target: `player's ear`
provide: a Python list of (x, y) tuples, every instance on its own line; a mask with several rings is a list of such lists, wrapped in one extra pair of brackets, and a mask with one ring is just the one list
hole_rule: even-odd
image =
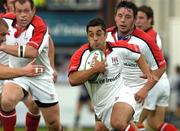
[(37, 8), (33, 7), (32, 11), (35, 16), (36, 9)]
[(4, 3), (3, 6), (6, 12), (8, 10), (7, 7), (6, 3), (5, 5)]

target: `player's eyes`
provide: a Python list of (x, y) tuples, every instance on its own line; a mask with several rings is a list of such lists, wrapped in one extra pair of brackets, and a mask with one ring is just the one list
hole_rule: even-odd
[(94, 34), (89, 34), (89, 37), (92, 37), (90, 38), (94, 37)]

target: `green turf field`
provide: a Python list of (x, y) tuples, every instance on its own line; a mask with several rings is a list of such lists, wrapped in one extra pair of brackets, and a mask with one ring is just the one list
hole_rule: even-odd
[[(93, 131), (92, 127), (91, 129), (89, 128), (90, 129), (86, 128), (79, 129), (81, 128), (77, 129), (65, 129), (65, 131)], [(38, 131), (48, 131), (48, 129), (44, 128), (39, 128)], [(25, 131), (25, 129), (23, 128), (17, 128), (16, 131)], [(0, 128), (0, 131), (2, 131), (2, 128)]]

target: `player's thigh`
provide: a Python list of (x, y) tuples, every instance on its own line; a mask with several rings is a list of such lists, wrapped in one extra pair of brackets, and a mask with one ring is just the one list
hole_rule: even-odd
[(131, 120), (134, 113), (134, 109), (129, 104), (122, 102), (119, 102), (115, 103), (112, 110), (111, 119), (111, 123), (115, 122), (119, 121), (118, 122), (122, 123), (126, 123), (130, 121)]
[(40, 109), (45, 121), (47, 122), (45, 123), (49, 123), (56, 122), (60, 123), (60, 113), (59, 104), (58, 103), (54, 105), (49, 107), (41, 108)]

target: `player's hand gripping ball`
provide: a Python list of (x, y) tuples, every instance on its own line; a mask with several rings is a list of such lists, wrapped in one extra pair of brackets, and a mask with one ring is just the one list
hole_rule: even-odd
[[(85, 65), (85, 70), (92, 68), (95, 64), (95, 58), (99, 61), (101, 62), (102, 61), (105, 59), (105, 55), (102, 50), (98, 49), (94, 49), (93, 52), (92, 50), (86, 60)], [(95, 81), (99, 78), (100, 74), (101, 73), (97, 73), (93, 75), (89, 80), (90, 82)]]

